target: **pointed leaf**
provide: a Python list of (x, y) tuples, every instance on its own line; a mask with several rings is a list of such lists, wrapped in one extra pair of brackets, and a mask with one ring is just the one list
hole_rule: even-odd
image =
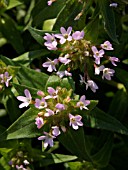
[(118, 41), (116, 33), (115, 17), (114, 15), (113, 8), (109, 6), (110, 4), (108, 0), (102, 0), (98, 1), (102, 15), (104, 19), (105, 28), (109, 36), (112, 40), (118, 44)]

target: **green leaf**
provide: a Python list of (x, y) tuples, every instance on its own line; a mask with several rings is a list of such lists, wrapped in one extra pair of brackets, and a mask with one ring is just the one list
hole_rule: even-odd
[(40, 135), (39, 131), (36, 126), (34, 121), (39, 111), (39, 110), (33, 108), (32, 110), (31, 108), (29, 109), (25, 112), (10, 126), (4, 133), (0, 135), (0, 139), (1, 141), (4, 140), (14, 139), (25, 138), (30, 138), (35, 137)]
[[(128, 101), (128, 97), (127, 93), (122, 90), (119, 90), (115, 95), (110, 105), (108, 113), (115, 117), (116, 118), (121, 121), (124, 117), (128, 110), (128, 103), (127, 105)], [(118, 106), (117, 104), (118, 102)]]
[(68, 0), (65, 4), (60, 12), (59, 14), (58, 12), (58, 14), (54, 27), (53, 25), (53, 30), (59, 30), (61, 26), (67, 27), (71, 25), (73, 27), (78, 24), (78, 21), (80, 20), (75, 20), (76, 16), (80, 13), (83, 7), (83, 3), (81, 3), (77, 1), (72, 0)]
[(46, 33), (57, 33), (54, 31), (47, 31), (36, 29), (32, 27), (28, 27), (30, 28), (28, 29), (32, 37), (41, 45), (45, 44), (44, 43), (44, 41), (43, 37), (45, 34)]
[(128, 135), (128, 129), (118, 121), (118, 120), (111, 116), (107, 114), (98, 108), (95, 107), (90, 113), (89, 115), (88, 113), (88, 120), (89, 118), (88, 122), (91, 122), (88, 125), (89, 127), (94, 128), (107, 130), (112, 132), (116, 132), (122, 134)]
[(25, 53), (17, 57), (12, 59), (13, 62), (14, 60), (14, 63), (18, 65), (21, 64), (25, 65), (26, 66), (30, 65), (30, 64), (34, 59), (39, 58), (48, 54), (49, 54), (49, 51), (44, 49), (43, 50), (39, 50), (31, 51)]
[(17, 78), (20, 84), (23, 85), (27, 86), (41, 90), (44, 90), (45, 89), (45, 85), (49, 77), (49, 76), (44, 73), (35, 71), (35, 70), (30, 69), (23, 66), (22, 66), (17, 76)]
[(96, 154), (92, 156), (93, 162), (95, 164), (99, 167), (101, 168), (102, 167), (106, 167), (108, 165), (111, 155), (111, 154), (113, 147), (113, 138), (111, 134), (109, 135), (108, 136), (106, 140), (106, 141), (103, 146)]
[(79, 159), (85, 160), (89, 160), (89, 161), (91, 160), (89, 155), (88, 152), (88, 148), (86, 146), (86, 142), (84, 132), (82, 127), (80, 127), (77, 131), (72, 129), (72, 128), (67, 129), (66, 133), (61, 134), (58, 138), (60, 142), (64, 145), (64, 147), (74, 155), (78, 156)]
[(22, 4), (23, 2), (23, 0), (9, 0), (9, 4), (7, 8), (8, 9), (10, 9)]
[(7, 112), (11, 121), (12, 122), (13, 122), (20, 116), (21, 112), (19, 108), (18, 107), (18, 102), (13, 94), (14, 93), (9, 93), (11, 94), (5, 94), (2, 101)]
[(10, 17), (6, 15), (6, 17), (2, 18), (0, 21), (1, 33), (2, 31), (3, 36), (6, 38), (16, 51), (18, 53), (23, 53), (24, 51), (24, 49), (21, 36), (19, 30), (17, 28), (16, 24), (12, 18), (10, 18)]
[(40, 0), (36, 5), (32, 13), (33, 21), (33, 25), (36, 26), (34, 25), (42, 27), (44, 21), (48, 19), (51, 19), (56, 18), (57, 15), (63, 7), (66, 1), (67, 0), (61, 0), (55, 2), (55, 4), (54, 2), (52, 6), (48, 6), (47, 3), (47, 1), (45, 0), (41, 1), (43, 0)]
[(56, 164), (65, 162), (72, 161), (78, 158), (75, 156), (70, 155), (56, 154), (44, 153), (42, 154), (41, 155), (41, 166), (47, 166), (52, 164)]
[(68, 77), (70, 78), (65, 78), (61, 79), (57, 76), (56, 75), (52, 75), (51, 77), (50, 75), (45, 86), (46, 91), (47, 89), (47, 87), (51, 87), (56, 88), (58, 86), (62, 87), (63, 88), (67, 88), (68, 90), (73, 89), (74, 91), (75, 85), (74, 87), (74, 83), (72, 79), (73, 78)]
[(118, 44), (119, 43), (117, 38), (116, 31), (115, 17), (114, 15), (113, 8), (112, 8), (109, 6), (110, 4), (108, 0), (101, 0), (99, 1), (98, 1), (102, 15), (104, 19), (105, 29), (107, 32), (109, 36), (112, 40)]
[(5, 63), (5, 65), (14, 65), (14, 64), (11, 59), (8, 58), (2, 55), (0, 55), (0, 65), (3, 63)]
[(128, 90), (128, 72), (124, 70), (119, 68), (115, 68), (116, 74), (115, 74), (118, 79), (123, 83), (127, 90)]

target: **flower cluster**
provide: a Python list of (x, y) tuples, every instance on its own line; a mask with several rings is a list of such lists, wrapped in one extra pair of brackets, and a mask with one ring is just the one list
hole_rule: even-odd
[(9, 76), (9, 73), (7, 71), (1, 74), (0, 75), (0, 84), (5, 84), (6, 87), (10, 86), (9, 85), (9, 83), (12, 78), (12, 76)]
[(30, 160), (29, 161), (30, 157), (29, 159), (27, 153), (25, 153), (22, 151), (18, 151), (15, 156), (14, 155), (8, 163), (11, 167), (16, 169), (17, 170), (31, 170), (30, 166), (30, 162), (34, 161), (32, 159)]
[[(99, 76), (100, 72), (103, 72), (102, 79), (112, 80), (111, 79), (115, 72), (113, 69), (107, 68), (102, 64), (106, 59), (112, 63), (112, 65), (117, 66), (115, 62), (119, 62), (119, 59), (115, 57), (105, 55), (105, 51), (107, 51), (114, 50), (111, 43), (108, 41), (106, 41), (97, 48), (97, 47), (93, 45), (92, 46), (90, 41), (85, 40), (85, 38), (84, 31), (76, 31), (72, 33), (72, 27), (68, 27), (67, 31), (64, 27), (60, 27), (60, 34), (53, 34), (45, 33), (44, 39), (47, 41), (43, 44), (47, 47), (47, 49), (55, 51), (58, 50), (60, 53), (59, 57), (52, 60), (48, 58), (48, 61), (42, 64), (43, 67), (46, 67), (48, 72), (52, 72), (55, 71), (57, 75), (61, 78), (65, 76), (72, 76), (72, 73), (68, 73), (70, 67), (70, 71), (71, 70), (79, 68), (84, 74), (84, 77), (80, 76), (81, 80), (80, 81), (86, 84), (86, 88), (87, 90), (89, 86), (94, 93), (98, 88), (98, 87), (94, 81), (90, 79), (88, 68), (93, 66), (94, 68), (94, 74)], [(59, 71), (58, 72), (56, 66), (60, 63), (67, 67), (67, 69)], [(102, 63), (101, 61), (102, 57), (104, 59)]]
[(51, 148), (53, 145), (53, 139), (54, 139), (63, 132), (66, 132), (68, 126), (70, 126), (74, 129), (76, 130), (80, 127), (78, 126), (83, 126), (82, 117), (82, 116), (78, 114), (74, 114), (75, 112), (79, 113), (78, 112), (83, 109), (88, 110), (88, 107), (87, 107), (90, 103), (90, 101), (86, 99), (85, 95), (81, 96), (79, 101), (71, 98), (72, 94), (72, 90), (69, 90), (69, 91), (65, 88), (58, 87), (55, 89), (51, 87), (48, 87), (46, 96), (43, 91), (39, 91), (37, 92), (38, 98), (36, 98), (33, 102), (30, 92), (26, 88), (24, 92), (26, 97), (22, 96), (18, 96), (17, 99), (23, 102), (19, 107), (21, 108), (24, 107), (28, 106), (30, 104), (34, 104), (35, 108), (37, 108), (39, 111), (38, 115), (35, 120), (35, 123), (38, 129), (44, 128), (43, 129), (43, 135), (38, 138), (38, 140), (43, 140), (44, 142), (44, 148), (46, 148), (49, 144)]

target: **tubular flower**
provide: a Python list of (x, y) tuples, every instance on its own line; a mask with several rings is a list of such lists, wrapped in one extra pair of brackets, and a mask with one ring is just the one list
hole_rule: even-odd
[(73, 126), (71, 127), (76, 130), (80, 127), (78, 126), (83, 126), (83, 123), (81, 121), (82, 117), (79, 115), (77, 115), (75, 116), (69, 113), (69, 119), (70, 121), (69, 126)]

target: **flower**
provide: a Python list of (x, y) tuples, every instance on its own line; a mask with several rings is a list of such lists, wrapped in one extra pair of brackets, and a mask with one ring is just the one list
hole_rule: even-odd
[(98, 87), (94, 81), (92, 80), (88, 80), (86, 84), (86, 90), (87, 90), (89, 86), (91, 90), (95, 93), (98, 88)]
[(52, 133), (55, 137), (56, 136), (60, 135), (60, 131), (58, 126), (53, 126), (52, 129)]
[(53, 99), (57, 98), (58, 94), (57, 96), (58, 92), (58, 90), (53, 89), (55, 88), (49, 87), (48, 86), (48, 90), (47, 90), (50, 95), (46, 96), (45, 99), (46, 99), (55, 98)]
[(104, 65), (99, 66), (101, 67), (95, 67), (95, 75), (99, 75), (101, 70), (102, 72), (105, 67), (104, 66)]
[(9, 86), (9, 82), (12, 78), (13, 77), (8, 75), (10, 74), (7, 72), (3, 73), (5, 74), (0, 74), (0, 81), (1, 83), (5, 83), (6, 87), (8, 87)]
[(76, 130), (80, 127), (78, 126), (83, 126), (83, 123), (81, 121), (82, 117), (79, 115), (77, 115), (75, 116), (69, 113), (69, 119), (70, 121), (69, 126), (73, 126), (71, 127)]
[(77, 107), (81, 108), (80, 109), (80, 110), (84, 109), (88, 110), (88, 108), (86, 106), (90, 104), (90, 101), (89, 100), (85, 100), (86, 98), (84, 94), (83, 97), (82, 95), (79, 102), (77, 102)]
[(65, 110), (65, 108), (64, 104), (58, 103), (57, 103), (55, 107), (60, 111)]
[(72, 38), (75, 40), (79, 40), (83, 39), (84, 35), (84, 31), (77, 31), (72, 34)]
[(115, 62), (120, 62), (118, 58), (114, 57), (109, 57), (109, 59), (114, 66), (117, 66)]
[(78, 75), (80, 76), (80, 82), (81, 84), (85, 83), (85, 80), (83, 76), (82, 75)]
[(50, 147), (53, 147), (53, 139), (55, 138), (57, 138), (49, 133), (45, 132), (44, 131), (45, 136), (42, 136), (38, 137), (38, 140), (44, 140), (44, 148), (47, 148), (48, 145), (50, 145)]
[(58, 59), (54, 59), (53, 61), (48, 58), (49, 61), (42, 64), (44, 65), (41, 66), (46, 67), (48, 67), (47, 71), (52, 72), (53, 70), (56, 71), (56, 69), (55, 65), (58, 64)]
[(34, 104), (36, 108), (41, 109), (45, 108), (46, 106), (47, 108), (47, 102), (46, 104), (45, 98), (40, 99), (42, 100), (38, 99), (35, 99), (35, 104)]
[(119, 5), (116, 3), (112, 3), (108, 6), (113, 7), (117, 7)]
[(100, 64), (100, 58), (103, 57), (104, 53), (104, 50), (103, 49), (99, 51), (97, 49), (95, 46), (92, 46), (91, 48), (93, 52), (94, 55), (92, 56), (95, 58), (95, 62), (96, 64)]
[(105, 77), (107, 80), (111, 80), (111, 75), (112, 77), (115, 72), (115, 70), (108, 68), (104, 68), (103, 70), (103, 74), (102, 78), (104, 79)]
[(53, 111), (50, 109), (46, 109), (46, 113), (43, 115), (46, 117), (50, 117), (48, 116), (54, 115), (54, 111)]
[(66, 65), (72, 60), (68, 59), (65, 55), (65, 57), (59, 57), (58, 60), (65, 65)]
[(20, 108), (26, 107), (31, 103), (32, 99), (31, 95), (28, 89), (26, 89), (25, 88), (24, 93), (26, 97), (22, 96), (18, 96), (17, 98), (18, 100), (23, 102), (23, 103), (19, 105), (19, 109)]
[(67, 41), (65, 40), (71, 41), (72, 40), (72, 36), (70, 36), (72, 29), (72, 27), (68, 27), (67, 32), (66, 29), (63, 27), (61, 27), (60, 30), (61, 34), (55, 34), (55, 37), (60, 39), (60, 44), (63, 44)]
[(27, 162), (29, 161), (25, 159), (24, 162), (23, 160), (24, 165), (29, 165), (31, 163)]
[(35, 124), (36, 124), (38, 129), (39, 129), (44, 125), (44, 121), (42, 117), (38, 117), (34, 120), (36, 120)]
[(48, 48), (46, 49), (53, 50), (55, 50), (53, 51), (57, 50), (57, 49), (56, 45), (57, 47), (57, 42), (55, 41), (51, 42), (45, 42), (44, 45)]
[(109, 41), (105, 41), (102, 45), (101, 43), (101, 47), (106, 50), (113, 50), (112, 45)]
[(53, 33), (52, 35), (48, 33), (45, 33), (44, 39), (47, 41), (43, 44), (50, 50), (57, 50), (57, 46), (56, 48), (57, 45), (57, 42)]
[(71, 73), (66, 70), (64, 71), (58, 71), (56, 74), (61, 78), (63, 78), (65, 76), (72, 76), (72, 73)]

